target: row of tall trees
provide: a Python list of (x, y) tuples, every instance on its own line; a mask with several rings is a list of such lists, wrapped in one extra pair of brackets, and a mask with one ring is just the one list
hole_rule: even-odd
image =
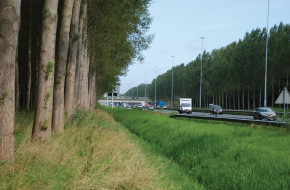
[[(210, 103), (222, 105), (224, 108), (239, 109), (252, 109), (258, 106), (263, 106), (264, 94), (265, 58), (266, 38), (266, 29), (257, 28), (245, 34), (244, 38), (239, 40), (219, 49), (215, 49), (211, 52), (204, 51), (202, 56), (203, 62), (202, 102), (202, 106), (205, 107)], [(268, 61), (267, 84), (267, 106), (275, 106), (275, 100), (284, 87), (290, 88), (289, 84), (290, 64), (290, 25), (281, 23), (278, 25), (273, 26), (270, 30), (268, 45)], [(182, 64), (173, 68), (174, 76), (174, 94), (175, 106), (177, 106), (177, 98), (184, 97), (192, 97), (195, 108), (199, 106), (201, 54), (195, 60), (187, 64)], [(158, 100), (164, 100), (170, 103), (171, 95), (171, 85), (172, 69), (158, 76), (151, 84), (147, 84), (147, 95), (154, 101), (155, 89), (155, 81), (156, 79), (156, 92)], [(128, 90), (125, 94), (131, 96), (133, 91), (135, 97), (137, 87)], [(144, 91), (139, 91), (139, 96), (144, 96)], [(141, 84), (138, 89), (143, 89), (145, 84)]]
[(152, 0), (124, 0), (118, 1), (110, 0), (0, 0), (0, 118), (0, 161), (13, 161), (14, 155), (14, 133), (15, 110), (22, 109), (35, 112), (32, 134), (32, 141), (36, 143), (49, 140), (52, 132), (63, 133), (65, 117), (69, 118), (76, 108), (88, 110), (95, 107), (97, 97), (112, 89), (118, 83), (119, 77), (125, 73), (129, 65), (136, 59), (142, 59), (142, 50), (146, 49), (152, 40), (152, 36), (145, 34), (152, 20), (147, 10)]

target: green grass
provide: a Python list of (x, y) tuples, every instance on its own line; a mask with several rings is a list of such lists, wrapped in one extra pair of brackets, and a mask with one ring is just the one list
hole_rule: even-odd
[(151, 154), (149, 145), (141, 139), (132, 134), (125, 128), (114, 120), (112, 116), (101, 110), (97, 110), (92, 112), (86, 112), (78, 110), (66, 124), (64, 134), (52, 134), (51, 140), (41, 143), (31, 143), (31, 133), (33, 121), (33, 113), (20, 112), (16, 114), (15, 141), (15, 159), (14, 164), (4, 164), (0, 166), (0, 189), (129, 189), (165, 189), (203, 189), (203, 187), (189, 177), (177, 164), (166, 158)]
[(194, 180), (196, 180), (208, 189), (290, 189), (290, 134), (288, 129), (279, 129), (268, 127), (220, 122), (200, 120), (180, 119), (174, 119), (164, 115), (133, 110), (113, 109), (107, 109), (115, 118), (119, 122), (130, 130), (134, 134), (140, 137), (150, 145), (153, 151), (166, 157), (176, 163)]

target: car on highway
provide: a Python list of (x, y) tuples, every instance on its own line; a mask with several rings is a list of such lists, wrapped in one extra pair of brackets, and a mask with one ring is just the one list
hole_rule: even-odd
[(148, 108), (148, 110), (154, 110), (154, 107), (151, 105), (149, 105)]
[(223, 115), (223, 111), (220, 105), (212, 105), (210, 110), (210, 114), (212, 115), (216, 115), (217, 117), (217, 113), (219, 115)]
[(274, 121), (276, 118), (276, 114), (271, 108), (265, 107), (258, 107), (254, 112), (253, 118), (256, 119), (263, 120), (261, 119), (272, 120)]

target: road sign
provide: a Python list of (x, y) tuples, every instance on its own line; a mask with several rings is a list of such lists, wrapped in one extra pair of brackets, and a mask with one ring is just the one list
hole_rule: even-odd
[(284, 87), (284, 88), (275, 102), (275, 104), (284, 104), (284, 118), (285, 116), (285, 104), (290, 104), (290, 95), (286, 87)]
[(275, 104), (290, 104), (290, 95), (286, 87), (284, 87), (284, 88), (275, 102)]

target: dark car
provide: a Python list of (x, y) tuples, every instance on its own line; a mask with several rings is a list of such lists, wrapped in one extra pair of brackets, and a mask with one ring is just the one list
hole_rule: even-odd
[(216, 115), (217, 117), (217, 114), (222, 115), (223, 113), (223, 111), (220, 105), (211, 105), (210, 114), (212, 115)]
[(254, 115), (253, 118), (256, 119), (263, 120), (261, 119), (272, 120), (274, 121), (276, 118), (276, 114), (271, 108), (265, 107), (259, 107), (254, 111)]

